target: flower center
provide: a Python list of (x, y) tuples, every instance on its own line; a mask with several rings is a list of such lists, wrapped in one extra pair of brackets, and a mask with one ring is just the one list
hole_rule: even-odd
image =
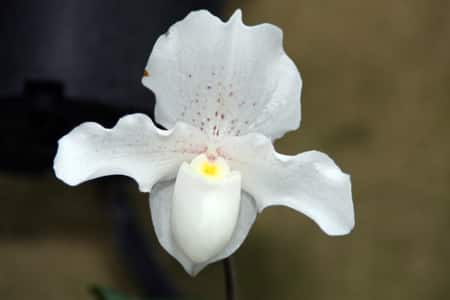
[(210, 176), (217, 176), (218, 172), (218, 167), (214, 164), (212, 164), (208, 162), (205, 162), (202, 167), (202, 171), (203, 175)]
[(196, 172), (200, 174), (204, 177), (208, 179), (217, 180), (222, 179), (230, 173), (230, 169), (226, 161), (221, 157), (214, 156), (206, 154), (200, 154), (191, 161), (190, 165)]

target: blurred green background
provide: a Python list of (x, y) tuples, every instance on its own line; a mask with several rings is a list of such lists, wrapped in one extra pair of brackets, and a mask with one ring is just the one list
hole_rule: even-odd
[[(450, 224), (450, 143), (449, 138), (450, 116), (450, 2), (434, 0), (380, 1), (249, 0), (227, 3), (226, 17), (237, 7), (243, 8), (244, 22), (250, 25), (266, 22), (275, 24), (283, 29), (285, 49), (297, 64), (304, 80), (302, 99), (302, 125), (300, 130), (287, 135), (277, 143), (278, 151), (291, 154), (313, 149), (328, 153), (352, 178), (356, 217), (356, 227), (351, 235), (344, 237), (328, 237), (307, 218), (285, 208), (270, 208), (259, 216), (247, 240), (234, 256), (238, 279), (238, 292), (240, 299), (450, 299), (450, 241), (448, 235)], [(109, 216), (104, 209), (107, 200), (92, 182), (73, 189), (65, 186), (50, 174), (46, 177), (26, 178), (3, 174), (0, 178), (0, 299), (91, 299), (85, 287), (92, 283), (113, 287), (131, 294), (137, 294), (135, 285), (120, 265), (112, 244)], [(213, 264), (193, 279), (161, 248), (154, 235), (148, 210), (147, 195), (138, 193), (135, 184), (130, 181), (129, 188), (142, 224), (163, 268), (167, 270), (184, 293), (202, 299), (223, 299), (223, 284), (221, 264)]]

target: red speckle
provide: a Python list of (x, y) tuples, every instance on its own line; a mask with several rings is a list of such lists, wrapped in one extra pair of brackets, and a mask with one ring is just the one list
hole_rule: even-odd
[(226, 159), (230, 160), (231, 158), (231, 156), (227, 155), (223, 150), (222, 148), (217, 148), (216, 151), (218, 155)]
[(215, 161), (217, 157), (213, 154), (211, 153), (207, 153), (206, 155), (208, 160), (213, 161)]
[(223, 120), (225, 116), (223, 115), (225, 114), (221, 114), (221, 119)]
[(215, 115), (217, 118), (218, 116), (218, 112), (216, 110)]

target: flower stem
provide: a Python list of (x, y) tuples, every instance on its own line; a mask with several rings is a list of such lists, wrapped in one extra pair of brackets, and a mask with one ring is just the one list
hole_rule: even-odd
[(225, 287), (226, 300), (237, 300), (235, 286), (235, 276), (232, 262), (231, 257), (229, 257), (223, 260), (224, 273)]

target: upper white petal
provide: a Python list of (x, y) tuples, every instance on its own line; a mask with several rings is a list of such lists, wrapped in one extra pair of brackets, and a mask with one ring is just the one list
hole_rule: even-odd
[(113, 129), (106, 129), (96, 123), (89, 122), (82, 124), (60, 139), (57, 154), (54, 161), (54, 170), (58, 178), (70, 185), (76, 185), (88, 180), (107, 175), (125, 175), (133, 178), (138, 183), (140, 191), (149, 192), (153, 184), (161, 179), (169, 179), (174, 178), (178, 169), (182, 162), (190, 160), (206, 149), (205, 136), (192, 126), (180, 123), (172, 130), (166, 131), (156, 128), (150, 118), (143, 114), (133, 114), (121, 118)]
[(181, 263), (184, 268), (190, 275), (194, 276), (209, 264), (227, 257), (234, 253), (242, 243), (248, 234), (250, 229), (254, 222), (256, 217), (257, 211), (253, 198), (242, 190), (238, 220), (231, 238), (222, 251), (207, 261), (202, 263), (195, 262), (187, 256), (177, 243), (174, 237), (171, 219), (172, 211), (174, 188), (174, 181), (169, 181), (156, 184), (152, 190), (149, 201), (151, 209), (152, 220), (157, 237), (162, 247)]
[(174, 24), (167, 33), (158, 39), (149, 58), (142, 82), (156, 94), (155, 119), (169, 129), (179, 120), (195, 125), (210, 135), (243, 135), (249, 132), (259, 132), (271, 138), (278, 138), (287, 131), (297, 129), (300, 123), (300, 108), (301, 78), (296, 66), (283, 50), (282, 41), (282, 31), (276, 26), (269, 24), (262, 24), (255, 26), (247, 26), (242, 23), (241, 13), (238, 9), (226, 23), (205, 10), (190, 13), (185, 19)]
[(351, 188), (350, 176), (342, 172), (327, 155), (317, 151), (310, 151), (293, 156), (289, 156), (276, 153), (270, 140), (260, 134), (252, 134), (242, 137), (230, 137), (223, 141), (219, 149), (220, 153), (229, 160), (230, 166), (241, 173), (243, 189), (253, 196), (260, 211), (268, 206), (277, 205), (287, 206), (303, 213), (313, 220), (329, 235), (341, 235), (349, 233), (354, 226), (354, 213)]

